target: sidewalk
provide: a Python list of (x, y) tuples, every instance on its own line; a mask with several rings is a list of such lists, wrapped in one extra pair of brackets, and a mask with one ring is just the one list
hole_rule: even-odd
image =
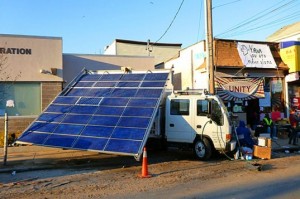
[(295, 145), (289, 144), (289, 138), (279, 138), (277, 139), (272, 139), (272, 151), (283, 151), (283, 152), (287, 150), (295, 151), (298, 150), (299, 152), (300, 148), (300, 139), (299, 137), (297, 145)]

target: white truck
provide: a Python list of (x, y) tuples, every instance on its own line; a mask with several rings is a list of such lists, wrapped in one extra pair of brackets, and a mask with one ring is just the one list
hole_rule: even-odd
[(228, 112), (221, 99), (216, 95), (212, 95), (203, 90), (187, 90), (183, 91), (175, 91), (168, 94), (163, 99), (153, 126), (153, 130), (148, 138), (148, 142), (155, 138), (159, 137), (163, 139), (163, 143), (173, 147), (185, 148), (187, 147), (193, 150), (196, 157), (201, 160), (207, 160), (212, 157), (213, 152), (217, 151), (223, 153), (227, 153), (234, 152), (236, 145), (236, 141), (232, 135), (232, 123)]

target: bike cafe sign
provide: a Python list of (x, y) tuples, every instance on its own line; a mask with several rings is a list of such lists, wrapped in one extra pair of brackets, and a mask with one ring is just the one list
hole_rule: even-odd
[(218, 95), (224, 100), (226, 101), (233, 100), (247, 100), (259, 98), (264, 98), (263, 79), (264, 78), (243, 78), (245, 79), (223, 78), (217, 77), (216, 80), (216, 87)]
[(250, 43), (238, 42), (237, 48), (238, 48), (239, 55), (243, 63), (246, 67), (257, 68), (277, 68), (277, 66), (269, 47), (267, 44), (260, 44)]

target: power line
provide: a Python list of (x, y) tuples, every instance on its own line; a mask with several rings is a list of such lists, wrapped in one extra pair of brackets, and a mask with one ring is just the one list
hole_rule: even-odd
[[(198, 24), (197, 39), (196, 41), (198, 42), (199, 41), (199, 37), (201, 25), (202, 17), (203, 5), (203, 1), (201, 0), (200, 3), (201, 1), (200, 8), (199, 20)], [(204, 29), (202, 29), (202, 35), (200, 36), (204, 37)]]
[(185, 0), (182, 0), (182, 1), (173, 19), (170, 24), (166, 30), (162, 35), (154, 44), (157, 43), (163, 38), (170, 28), (175, 20), (183, 4)]
[[(297, 0), (292, 0), (282, 5), (280, 4), (287, 1), (283, 0), (277, 4), (270, 7), (264, 10), (263, 11), (256, 14), (248, 19), (247, 19), (240, 23), (228, 30), (222, 33), (217, 35), (217, 37), (220, 37), (221, 35), (225, 35), (238, 30), (242, 28), (252, 25), (250, 24), (256, 22), (257, 25), (257, 21), (260, 20), (265, 17), (271, 14), (273, 14), (286, 7), (289, 5), (291, 5)], [(274, 7), (276, 8), (272, 9)], [(278, 6), (276, 7), (274, 6)], [(232, 34), (234, 34), (233, 32)]]
[(221, 7), (232, 4), (243, 0), (236, 0), (231, 2), (230, 2), (218, 5), (214, 7), (211, 8), (213, 9)]

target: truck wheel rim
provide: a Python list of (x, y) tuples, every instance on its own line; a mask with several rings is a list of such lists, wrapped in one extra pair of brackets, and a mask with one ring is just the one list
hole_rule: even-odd
[(199, 142), (196, 143), (195, 147), (195, 151), (198, 157), (204, 157), (205, 155), (205, 147), (203, 143), (199, 141)]

